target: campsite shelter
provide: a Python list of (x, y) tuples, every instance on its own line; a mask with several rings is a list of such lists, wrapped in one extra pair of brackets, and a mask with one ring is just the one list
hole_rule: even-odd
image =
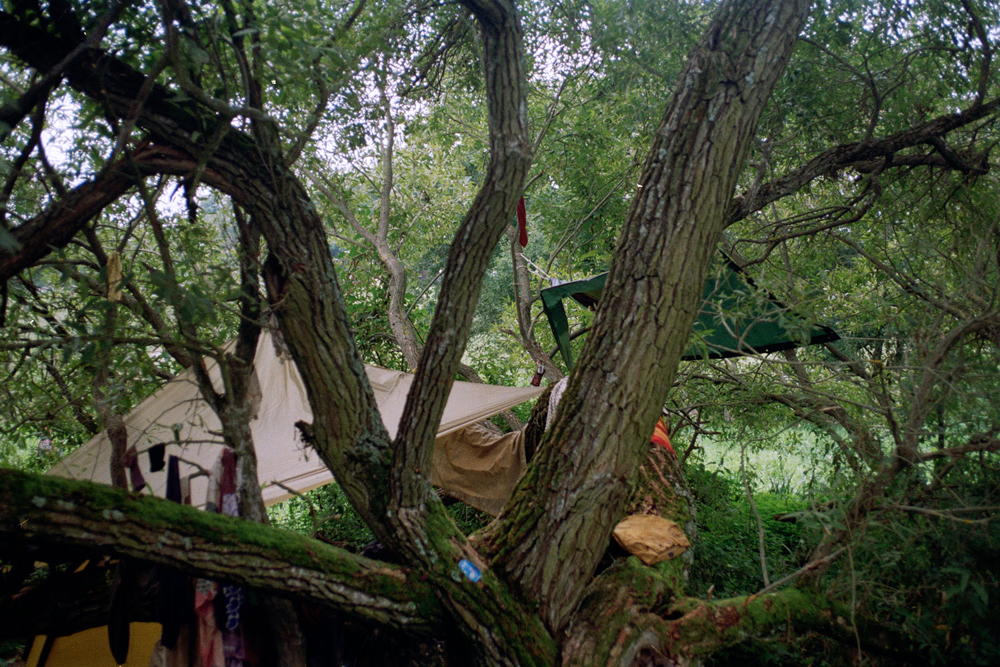
[[(466, 428), (504, 410), (537, 397), (544, 389), (539, 387), (515, 388), (455, 381), (440, 424), (431, 480), (450, 494), (486, 512), (498, 513), (526, 464), (522, 437), (515, 433), (498, 439), (477, 437), (476, 429)], [(259, 479), (267, 506), (333, 481), (333, 476), (318, 456), (299, 440), (296, 422), (312, 420), (305, 389), (294, 363), (276, 336), (262, 333), (254, 362), (258, 383), (251, 427), (257, 453)], [(136, 407), (124, 419), (130, 444), (137, 447), (141, 471), (149, 486), (144, 492), (164, 497), (167, 471), (152, 472), (145, 452), (154, 445), (165, 442), (166, 454), (180, 456), (182, 476), (211, 469), (221, 450), (220, 424), (212, 408), (203, 400), (192, 370), (181, 373)], [(45, 663), (38, 663), (47, 639), (37, 636), (28, 657), (27, 667), (110, 667), (115, 665), (110, 652), (106, 627), (98, 627), (50, 642)], [(110, 485), (110, 441), (103, 431), (62, 460), (47, 473)], [(413, 378), (411, 374), (366, 365), (366, 370), (389, 435), (394, 437)], [(159, 624), (132, 623), (128, 665), (146, 667), (160, 633)], [(203, 506), (207, 487), (206, 477), (200, 475), (191, 480), (191, 496), (196, 506)], [(208, 375), (221, 387), (218, 368), (211, 364)]]
[[(258, 473), (266, 506), (332, 482), (334, 478), (318, 456), (300, 440), (296, 422), (312, 422), (305, 387), (292, 360), (278, 338), (267, 331), (261, 335), (254, 363), (259, 390), (253, 392), (251, 428), (258, 460)], [(203, 400), (192, 370), (184, 371), (145, 400), (124, 418), (130, 445), (137, 446), (142, 474), (149, 485), (147, 492), (164, 497), (167, 471), (151, 472), (148, 458), (141, 454), (154, 445), (164, 442), (167, 454), (181, 456), (181, 476), (211, 469), (221, 450), (220, 422), (208, 403)], [(471, 479), (469, 484), (461, 484), (460, 477), (474, 476), (477, 471), (506, 477), (519, 475), (524, 463), (518, 459), (514, 441), (506, 442), (507, 450), (478, 447), (463, 453), (460, 438), (447, 437), (504, 410), (537, 397), (544, 389), (536, 387), (506, 387), (457, 381), (453, 385), (438, 431), (438, 440), (448, 445), (444, 458), (436, 456), (433, 478), (443, 478), (444, 483), (435, 482), (467, 503), (496, 514), (506, 495), (498, 496), (490, 489), (482, 489), (486, 479)], [(111, 444), (106, 432), (101, 432), (54, 466), (47, 474), (110, 484)], [(412, 374), (366, 365), (366, 371), (389, 436), (394, 438), (413, 378)], [(193, 478), (191, 493), (195, 506), (203, 506), (207, 482), (204, 476)], [(209, 375), (221, 390), (217, 366), (210, 364)]]
[[(725, 358), (749, 354), (776, 352), (801, 346), (836, 341), (840, 336), (829, 327), (810, 324), (800, 315), (790, 310), (771, 294), (756, 285), (743, 269), (723, 253), (723, 260), (707, 280), (699, 313), (694, 324), (690, 341), (682, 359), (689, 360)], [(594, 308), (601, 297), (608, 275), (603, 273), (594, 277), (557, 284), (541, 291), (541, 300), (560, 353), (569, 369), (573, 366), (570, 327), (564, 302), (568, 297), (587, 308)]]

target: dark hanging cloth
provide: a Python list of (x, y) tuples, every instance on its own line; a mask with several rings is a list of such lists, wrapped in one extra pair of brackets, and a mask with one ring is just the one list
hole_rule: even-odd
[(146, 482), (143, 477), (139, 463), (139, 459), (136, 448), (133, 444), (126, 452), (124, 462), (129, 472), (129, 476), (133, 491), (138, 492), (145, 488)]
[(526, 225), (526, 209), (523, 196), (519, 199), (516, 210), (519, 232), (519, 242), (522, 248), (526, 247), (528, 241)]
[(126, 663), (129, 651), (130, 635), (130, 599), (131, 585), (128, 561), (123, 559), (118, 562), (113, 585), (111, 603), (109, 612), (108, 635), (110, 649), (116, 664), (122, 665)]
[[(167, 568), (157, 568), (158, 591), (156, 615), (158, 621), (162, 624), (161, 645), (168, 649), (175, 649), (183, 625), (188, 621), (192, 607), (191, 593), (187, 576)], [(167, 499), (178, 503), (182, 502), (181, 480), (179, 470), (179, 459), (175, 456), (169, 456), (166, 495)]]
[(236, 461), (235, 454), (232, 449), (226, 447), (222, 453), (222, 470), (219, 483), (220, 487), (220, 505), (223, 509), (222, 513), (232, 516), (237, 516), (238, 512), (228, 512), (224, 510), (228, 498), (236, 494)]
[(149, 460), (149, 469), (151, 473), (163, 470), (165, 463), (165, 443), (159, 443), (149, 448), (148, 452)]
[(179, 461), (178, 457), (171, 455), (169, 459), (166, 492), (166, 499), (178, 503), (182, 502), (181, 480), (179, 470)]

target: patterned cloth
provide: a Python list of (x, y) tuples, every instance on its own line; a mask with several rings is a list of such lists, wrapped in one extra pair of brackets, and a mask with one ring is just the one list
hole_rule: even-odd
[[(243, 636), (240, 626), (240, 613), (245, 597), (244, 589), (237, 585), (225, 585), (222, 590), (224, 605), (223, 653), (225, 658), (225, 667), (243, 667), (246, 655)], [(226, 447), (221, 455), (222, 467), (219, 483), (219, 506), (222, 514), (235, 517), (239, 515), (238, 477), (235, 452)]]
[(223, 636), (216, 623), (215, 615), (214, 602), (219, 590), (218, 583), (205, 579), (198, 579), (196, 583), (194, 608), (198, 619), (198, 647), (199, 667), (225, 667), (225, 659), (223, 651)]
[[(221, 587), (215, 582), (199, 578), (196, 585), (195, 610), (199, 620), (198, 642), (200, 667), (244, 667), (246, 656), (244, 637), (240, 625), (240, 611), (245, 599), (245, 591), (239, 585), (226, 585)], [(228, 516), (239, 516), (239, 499), (236, 460), (235, 452), (225, 447), (212, 471), (206, 503), (206, 510), (220, 512)], [(216, 618), (216, 599), (221, 596), (222, 607), (219, 622), (224, 618), (224, 628), (219, 628)]]
[(242, 587), (235, 585), (227, 585), (223, 587), (223, 593), (225, 600), (225, 630), (229, 632), (233, 632), (237, 630), (240, 620), (240, 610), (245, 600), (245, 595)]

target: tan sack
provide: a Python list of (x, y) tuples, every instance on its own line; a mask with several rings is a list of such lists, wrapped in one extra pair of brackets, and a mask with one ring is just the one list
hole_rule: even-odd
[(613, 530), (614, 538), (626, 551), (638, 557), (647, 565), (653, 565), (659, 562), (672, 559), (680, 555), (690, 546), (690, 542), (680, 527), (674, 522), (655, 515), (635, 515), (624, 518)]

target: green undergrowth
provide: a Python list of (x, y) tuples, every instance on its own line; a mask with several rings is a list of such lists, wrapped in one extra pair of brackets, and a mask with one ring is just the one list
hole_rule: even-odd
[[(694, 465), (687, 470), (689, 482), (696, 502), (698, 531), (694, 544), (695, 558), (688, 587), (689, 594), (705, 597), (711, 589), (713, 597), (732, 597), (751, 594), (764, 587), (760, 558), (757, 522), (741, 485), (737, 479)], [(811, 544), (812, 530), (802, 518), (809, 513), (810, 503), (798, 496), (772, 493), (755, 493), (754, 501), (764, 527), (766, 563), (771, 582), (781, 578), (801, 566)]]
[[(698, 597), (727, 598), (753, 594), (764, 587), (760, 558), (757, 523), (738, 475), (708, 470), (702, 465), (687, 468), (688, 480), (696, 502), (698, 533), (694, 543), (695, 559), (687, 589), (688, 594)], [(770, 582), (775, 581), (795, 571), (804, 563), (818, 535), (815, 521), (810, 521), (811, 507), (809, 500), (790, 493), (755, 492), (753, 498), (763, 525), (766, 560)], [(705, 664), (711, 667), (742, 665), (758, 667), (845, 667), (852, 664), (853, 653), (840, 642), (823, 636), (795, 631), (790, 628), (785, 632), (776, 632), (769, 636), (749, 640), (709, 656)]]
[(983, 519), (981, 513), (960, 511), (962, 507), (995, 506), (1000, 495), (995, 477), (967, 478), (963, 504), (956, 500), (954, 487), (924, 500), (930, 511), (941, 515), (911, 512), (883, 513), (858, 540), (850, 559), (841, 559), (831, 571), (829, 587), (832, 594), (845, 598), (852, 596), (875, 622), (894, 629), (931, 665), (1000, 665), (1000, 529), (1000, 522)]
[[(844, 605), (854, 604), (859, 648), (815, 633), (786, 631), (750, 640), (711, 656), (706, 665), (839, 667), (849, 665), (1000, 665), (1000, 546), (1000, 524), (961, 507), (994, 507), (1000, 499), (995, 477), (972, 472), (964, 477), (959, 503), (958, 486), (921, 499), (924, 512), (891, 512), (893, 506), (906, 506), (905, 496), (926, 487), (906, 479), (893, 491), (900, 499), (887, 498), (885, 508), (874, 512), (865, 530), (856, 537), (849, 552), (836, 561), (820, 584), (825, 594)], [(756, 522), (738, 477), (689, 466), (688, 477), (697, 504), (699, 532), (694, 544), (695, 560), (687, 590), (692, 596), (721, 598), (750, 594), (763, 588)], [(772, 583), (803, 566), (825, 526), (840, 526), (838, 513), (817, 498), (759, 492), (753, 496), (764, 526), (768, 570)]]
[[(376, 539), (374, 534), (353, 508), (338, 484), (332, 483), (268, 508), (269, 515), (274, 525), (306, 535), (312, 535), (326, 542), (353, 552), (358, 552)], [(447, 506), (447, 510), (462, 532), (467, 535), (485, 526), (492, 519), (489, 515), (460, 502), (455, 502)]]

